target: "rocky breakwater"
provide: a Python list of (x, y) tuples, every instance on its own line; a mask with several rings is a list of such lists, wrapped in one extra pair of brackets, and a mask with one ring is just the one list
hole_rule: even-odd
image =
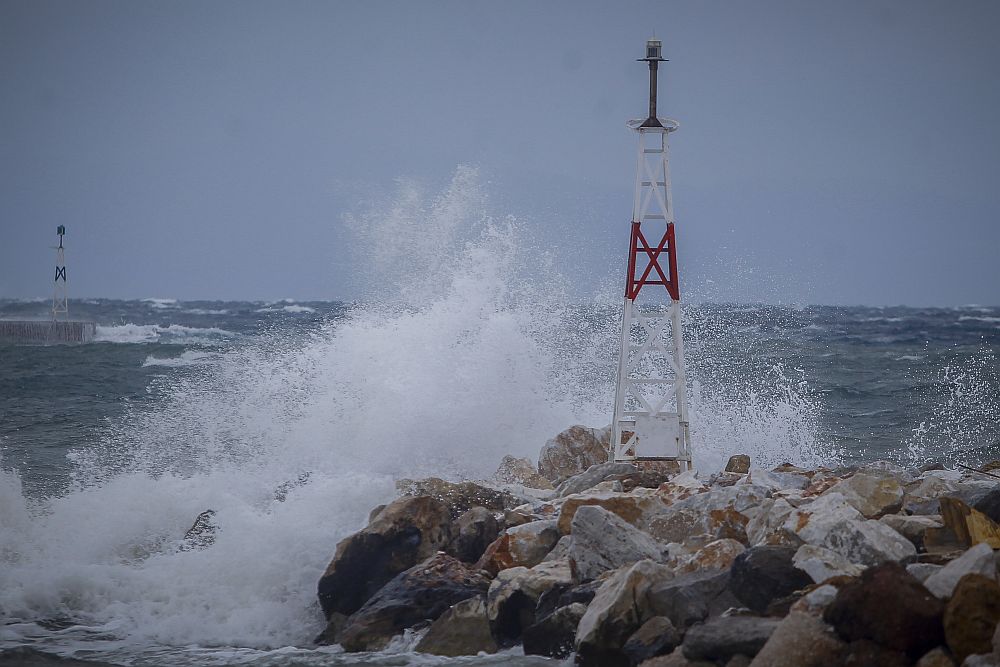
[(767, 667), (850, 665), (1000, 666), (1000, 482), (982, 474), (941, 469), (908, 470), (882, 461), (858, 467), (802, 469), (787, 464), (764, 470), (740, 454), (723, 473), (704, 475), (602, 461), (602, 431), (574, 426), (545, 445), (538, 468), (523, 459), (506, 458), (491, 482), (401, 481), (401, 498), (373, 512), (368, 527), (342, 541), (319, 584), (319, 599), (329, 625), (317, 641), (340, 644), (348, 651), (380, 650), (404, 630), (418, 634), (417, 651), (448, 656), (477, 655), (521, 644), (526, 654), (574, 659), (578, 665), (668, 667), (720, 665)]

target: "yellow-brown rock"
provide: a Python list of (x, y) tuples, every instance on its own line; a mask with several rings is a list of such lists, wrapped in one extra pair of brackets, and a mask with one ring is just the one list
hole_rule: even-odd
[(632, 525), (642, 528), (646, 525), (651, 517), (664, 511), (665, 505), (658, 495), (651, 493), (643, 493), (638, 489), (630, 493), (603, 492), (578, 494), (567, 497), (562, 505), (558, 520), (558, 528), (560, 533), (565, 535), (570, 533), (573, 516), (578, 508), (585, 505), (597, 505), (617, 515)]

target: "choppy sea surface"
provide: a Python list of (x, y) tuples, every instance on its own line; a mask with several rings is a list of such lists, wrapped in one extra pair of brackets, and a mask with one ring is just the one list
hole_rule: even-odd
[[(70, 302), (73, 314), (98, 322), (97, 341), (81, 345), (0, 345), (0, 650), (31, 647), (47, 653), (116, 664), (531, 664), (538, 660), (510, 654), (457, 660), (418, 656), (404, 640), (388, 652), (361, 657), (310, 645), (323, 624), (313, 591), (338, 539), (362, 526), (370, 508), (392, 496), (394, 478), (428, 473), (485, 479), (505, 453), (534, 458), (545, 439), (574, 422), (600, 426), (609, 421), (618, 309), (602, 305), (560, 307), (544, 325), (512, 304), (473, 303), (453, 295), (424, 308), (350, 305), (336, 302), (208, 302), (87, 300)], [(711, 473), (732, 453), (747, 452), (764, 465), (786, 461), (807, 464), (889, 459), (915, 466), (933, 460), (971, 465), (1000, 457), (1000, 308), (973, 306), (946, 309), (741, 306), (702, 304), (685, 309), (694, 441), (697, 466)], [(180, 540), (196, 515), (207, 507), (218, 511), (219, 539), (204, 551), (180, 549)], [(0, 318), (44, 317), (45, 302), (1, 301)], [(306, 472), (310, 481), (276, 501), (275, 489)]]
[[(525, 224), (493, 213), (474, 170), (459, 168), (449, 188), (429, 195), (404, 185), (395, 200), (348, 219), (373, 288), (358, 302), (250, 302), (71, 300), (70, 314), (98, 322), (97, 340), (88, 344), (44, 346), (0, 344), (0, 664), (45, 664), (46, 655), (125, 665), (524, 665), (556, 662), (516, 654), (450, 659), (416, 655), (410, 635), (379, 654), (349, 655), (311, 643), (323, 626), (315, 585), (340, 539), (363, 526), (371, 508), (392, 498), (400, 477), (489, 478), (505, 454), (535, 458), (544, 441), (573, 423), (603, 427), (611, 418), (621, 307), (618, 287), (582, 302), (565, 288), (574, 276), (561, 274)], [(761, 467), (787, 462), (808, 465), (887, 459), (911, 466), (936, 461), (974, 465), (1000, 456), (1000, 307), (971, 305), (948, 309), (698, 304), (698, 286), (683, 283), (687, 300), (684, 322), (695, 467), (708, 474), (720, 468), (732, 453), (747, 453)], [(182, 536), (205, 509), (215, 509), (219, 533), (207, 549), (183, 549)], [(47, 317), (46, 301), (0, 301), (0, 318)]]

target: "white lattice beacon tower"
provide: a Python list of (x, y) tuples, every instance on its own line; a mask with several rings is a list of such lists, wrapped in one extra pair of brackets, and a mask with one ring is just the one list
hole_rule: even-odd
[(614, 461), (675, 461), (683, 471), (691, 469), (691, 457), (673, 209), (668, 158), (668, 135), (679, 128), (677, 121), (656, 116), (658, 63), (663, 61), (659, 39), (646, 42), (646, 57), (640, 60), (648, 63), (650, 81), (648, 118), (627, 123), (638, 133), (639, 141), (624, 302), (610, 457)]
[(53, 320), (58, 321), (61, 315), (64, 319), (68, 319), (68, 292), (63, 242), (63, 238), (65, 234), (65, 226), (59, 225), (57, 228), (57, 233), (59, 237), (59, 244), (56, 249), (57, 253), (55, 272), (55, 278), (52, 307), (52, 312)]

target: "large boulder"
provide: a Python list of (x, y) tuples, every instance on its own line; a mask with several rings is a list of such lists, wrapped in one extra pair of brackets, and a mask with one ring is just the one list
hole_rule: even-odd
[(917, 661), (915, 667), (957, 667), (955, 662), (949, 651), (946, 648), (938, 647), (928, 652)]
[(573, 476), (582, 473), (595, 464), (606, 463), (609, 459), (611, 428), (597, 429), (576, 425), (565, 430), (546, 442), (540, 451), (538, 463), (538, 472), (555, 485)]
[(887, 647), (869, 639), (859, 639), (849, 643), (843, 664), (851, 666), (858, 665), (877, 667), (910, 667), (912, 660), (906, 653)]
[(473, 507), (458, 517), (452, 525), (452, 539), (447, 550), (449, 554), (465, 562), (475, 562), (481, 557), (488, 546), (497, 539), (500, 531), (500, 525), (493, 512), (483, 507)]
[(626, 641), (648, 620), (657, 614), (651, 609), (648, 594), (655, 585), (673, 577), (670, 568), (650, 560), (644, 560), (615, 572), (601, 585), (578, 626), (575, 643), (577, 654), (577, 663), (584, 666), (592, 665), (604, 667), (628, 666), (630, 661), (622, 651)]
[(492, 543), (488, 545), (482, 556), (477, 563), (477, 567), (486, 571), (495, 576), (499, 571), (514, 567), (525, 567), (530, 568), (542, 562), (561, 538), (554, 519), (527, 523), (509, 528)]
[(915, 515), (933, 515), (940, 514), (940, 507), (938, 499), (943, 496), (954, 492), (960, 488), (958, 481), (938, 474), (934, 471), (906, 486), (902, 510), (908, 514)]
[(752, 657), (756, 655), (767, 642), (779, 623), (778, 619), (734, 615), (717, 617), (688, 629), (681, 647), (685, 657), (694, 660), (727, 661), (737, 655)]
[(335, 555), (318, 583), (318, 597), (323, 610), (328, 619), (335, 613), (349, 615), (358, 610), (373, 594), (394, 577), (446, 547), (451, 537), (451, 518), (448, 507), (442, 501), (426, 496), (400, 498), (385, 507), (365, 529), (346, 538), (337, 545)]
[(683, 557), (676, 569), (678, 573), (684, 573), (713, 570), (726, 570), (730, 569), (735, 559), (747, 549), (743, 544), (736, 540), (729, 538), (724, 538), (709, 542), (689, 556)]
[(920, 515), (886, 514), (880, 518), (880, 521), (907, 538), (919, 550), (924, 547), (924, 537), (928, 528), (937, 529), (943, 527), (943, 522), (939, 515)]
[(481, 652), (496, 653), (498, 649), (497, 643), (492, 636), (486, 611), (486, 603), (484, 594), (457, 603), (432, 623), (427, 633), (417, 645), (415, 651), (451, 657), (467, 655), (476, 655)]
[(884, 647), (904, 653), (915, 659), (944, 641), (942, 619), (945, 605), (898, 563), (888, 562), (866, 570), (859, 579), (841, 586), (835, 599), (824, 611), (824, 619), (833, 626), (841, 637), (848, 641), (870, 640)]
[(629, 523), (640, 528), (648, 526), (651, 518), (666, 512), (666, 507), (657, 494), (646, 489), (637, 489), (631, 493), (595, 491), (568, 496), (562, 503), (558, 519), (558, 526), (561, 534), (570, 534), (573, 517), (579, 507), (590, 505), (597, 505), (617, 515)]
[(556, 490), (556, 497), (562, 497), (583, 492), (605, 481), (615, 477), (637, 473), (638, 469), (634, 465), (627, 463), (604, 462), (593, 465), (583, 472), (563, 481)]
[(494, 476), (498, 484), (517, 484), (535, 489), (548, 490), (555, 489), (550, 481), (540, 474), (528, 458), (517, 458), (507, 454), (502, 460)]
[(845, 520), (864, 519), (859, 511), (846, 501), (845, 497), (838, 493), (827, 493), (809, 503), (796, 508), (788, 514), (782, 527), (796, 535), (806, 543), (822, 545), (827, 535), (833, 526)]
[(903, 504), (904, 492), (903, 487), (895, 477), (866, 474), (860, 472), (832, 486), (826, 493), (839, 493), (866, 518), (870, 519), (893, 513), (899, 510)]
[(586, 605), (581, 603), (574, 603), (561, 607), (540, 618), (535, 623), (524, 628), (522, 636), (522, 644), (525, 655), (540, 655), (555, 658), (565, 658), (573, 651), (576, 632), (579, 622), (586, 611)]
[(821, 583), (833, 577), (848, 576), (859, 576), (865, 568), (861, 566), (853, 564), (840, 554), (820, 546), (805, 544), (796, 551), (793, 560), (794, 565), (808, 574), (814, 582)]
[(741, 602), (754, 611), (764, 612), (773, 601), (787, 596), (813, 583), (812, 578), (805, 572), (797, 568), (793, 561), (796, 552), (794, 548), (778, 546), (762, 546), (751, 548), (736, 557), (732, 565), (730, 587), (733, 593)]
[(957, 537), (959, 543), (967, 547), (982, 543), (986, 543), (995, 549), (1000, 549), (1000, 525), (985, 514), (971, 507), (960, 498), (948, 496), (939, 499), (942, 519), (946, 528)]
[(808, 613), (793, 611), (778, 624), (768, 640), (752, 660), (751, 667), (826, 667), (843, 664), (842, 659), (847, 650), (847, 646), (832, 629), (815, 616)]
[(571, 538), (567, 553), (575, 579), (582, 582), (595, 579), (604, 572), (645, 559), (660, 560), (664, 557), (664, 548), (646, 534), (614, 514), (597, 505), (581, 506), (575, 513), (571, 525)]
[(741, 484), (733, 486), (716, 488), (672, 501), (666, 511), (649, 514), (647, 531), (657, 539), (664, 542), (683, 542), (694, 536), (705, 536), (708, 540), (726, 538), (735, 539), (744, 544), (748, 543), (747, 528), (751, 515), (756, 513), (756, 508), (767, 499), (770, 492), (767, 488), (754, 484)]
[(803, 490), (808, 487), (811, 481), (807, 475), (797, 473), (787, 472), (768, 471), (763, 469), (755, 468), (751, 468), (749, 472), (747, 481), (767, 488), (773, 491), (794, 490)]
[(869, 566), (888, 561), (900, 561), (916, 555), (916, 549), (912, 543), (887, 525), (876, 520), (845, 520), (830, 526), (829, 531), (824, 537), (821, 544), (845, 557), (849, 562)]
[(740, 474), (745, 474), (749, 472), (751, 463), (751, 459), (749, 455), (743, 454), (738, 454), (730, 457), (725, 468), (725, 472), (728, 472)]
[(573, 583), (568, 563), (564, 561), (553, 561), (540, 564), (532, 568), (516, 567), (502, 570), (490, 585), (487, 600), (487, 613), (494, 636), (506, 644), (512, 643), (520, 638), (525, 628), (535, 624), (538, 620), (535, 613), (539, 600), (544, 593), (556, 587), (568, 588)]
[(667, 616), (677, 628), (684, 629), (703, 621), (710, 616), (717, 615), (732, 607), (740, 607), (740, 602), (730, 590), (730, 570), (710, 570), (678, 575), (653, 584), (647, 592), (647, 600), (651, 615)]
[(753, 513), (747, 512), (749, 519), (745, 529), (748, 546), (777, 545), (803, 542), (790, 528), (785, 526), (786, 520), (795, 509), (786, 499), (780, 498), (765, 498)]
[(433, 477), (420, 480), (400, 479), (396, 484), (397, 491), (406, 496), (430, 496), (446, 504), (454, 520), (473, 507), (481, 507), (498, 512), (514, 508), (522, 504), (524, 500), (515, 496), (507, 490), (497, 489), (470, 481), (452, 482)]
[(1000, 523), (1000, 486), (988, 492), (973, 504), (973, 508), (986, 516), (996, 523)]
[(992, 652), (992, 639), (1000, 619), (1000, 585), (994, 579), (974, 573), (964, 575), (958, 583), (944, 613), (944, 629), (948, 646), (959, 662), (963, 661), (968, 655)]
[(491, 583), (485, 574), (443, 553), (438, 553), (425, 561), (401, 573), (384, 586), (360, 609), (349, 617), (340, 635), (340, 644), (347, 652), (382, 650), (393, 637), (418, 624), (436, 619), (452, 606), (462, 601), (486, 593)]
[(647, 621), (634, 633), (630, 636), (624, 645), (622, 651), (632, 664), (637, 665), (653, 657), (670, 653), (681, 643), (682, 635), (668, 618), (661, 616), (655, 616)]
[(959, 581), (967, 574), (977, 573), (993, 580), (997, 580), (997, 558), (989, 544), (982, 543), (973, 547), (932, 574), (925, 580), (924, 585), (935, 595), (940, 598), (945, 599), (950, 597)]

